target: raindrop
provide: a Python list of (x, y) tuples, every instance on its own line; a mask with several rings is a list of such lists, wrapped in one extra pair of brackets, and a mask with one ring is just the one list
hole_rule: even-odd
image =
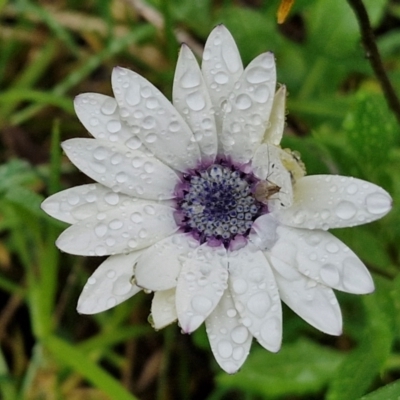
[(128, 246), (133, 249), (137, 247), (138, 244), (136, 243), (138, 242), (133, 239), (131, 239), (130, 241), (129, 239)]
[(150, 129), (154, 128), (156, 124), (156, 120), (151, 116), (147, 116), (147, 117), (143, 119), (142, 124), (143, 128), (146, 129)]
[(232, 309), (227, 310), (227, 316), (231, 318), (235, 317), (237, 315), (237, 311), (235, 309), (231, 308)]
[(117, 303), (117, 299), (116, 301), (115, 297), (112, 297), (108, 298), (108, 299), (106, 303), (106, 307), (108, 308), (112, 308), (112, 307), (116, 306)]
[(155, 209), (154, 207), (150, 205), (146, 205), (144, 208), (144, 211), (149, 215), (154, 215), (155, 213)]
[(266, 343), (275, 348), (279, 346), (281, 341), (281, 325), (280, 320), (276, 317), (272, 317), (263, 324), (260, 329), (260, 335), (262, 340)]
[(320, 276), (323, 282), (328, 285), (331, 286), (336, 286), (340, 281), (340, 275), (339, 271), (335, 265), (331, 264), (326, 264), (321, 267), (320, 272)]
[(122, 127), (121, 122), (117, 120), (110, 120), (107, 124), (107, 130), (111, 133), (116, 133), (120, 131)]
[(208, 298), (204, 296), (196, 295), (198, 296), (194, 296), (191, 302), (191, 305), (194, 311), (203, 315), (205, 315), (209, 313), (211, 309), (213, 304), (211, 300)]
[(117, 107), (117, 102), (112, 98), (107, 98), (103, 103), (100, 110), (105, 115), (111, 115), (116, 111)]
[(143, 164), (143, 160), (142, 158), (137, 156), (133, 158), (131, 163), (134, 168), (140, 168)]
[(240, 94), (236, 99), (235, 103), (236, 103), (237, 108), (241, 110), (245, 110), (251, 107), (252, 103), (251, 99), (250, 98), (247, 94)]
[(255, 294), (249, 299), (247, 303), (247, 307), (251, 313), (255, 315), (260, 318), (262, 318), (265, 316), (271, 305), (271, 303), (269, 295), (265, 292), (262, 292)]
[(116, 181), (119, 183), (124, 183), (127, 179), (128, 178), (126, 174), (127, 173), (121, 172), (119, 172), (116, 176)]
[(151, 162), (146, 162), (144, 165), (144, 169), (147, 173), (151, 174), (150, 173), (154, 172), (155, 168), (153, 163)]
[(172, 121), (169, 125), (168, 129), (169, 129), (170, 132), (176, 132), (180, 130), (180, 126), (179, 122), (175, 121)]
[(186, 102), (189, 108), (193, 110), (194, 111), (199, 111), (205, 108), (205, 100), (203, 94), (199, 91), (195, 91), (187, 96), (186, 98)]
[(156, 134), (152, 133), (148, 133), (150, 134), (146, 135), (145, 140), (148, 143), (154, 143), (157, 139), (157, 138)]
[(233, 348), (230, 342), (226, 340), (220, 340), (217, 346), (217, 351), (221, 358), (227, 358), (231, 357), (233, 350)]
[(143, 219), (142, 215), (138, 212), (133, 212), (135, 213), (132, 213), (131, 217), (131, 221), (138, 224), (139, 222), (140, 224), (143, 220)]
[(222, 57), (225, 62), (226, 65), (228, 70), (232, 73), (236, 73), (242, 67), (242, 63), (240, 58), (236, 50), (233, 49), (229, 46), (222, 46)]
[(337, 253), (339, 250), (339, 246), (334, 242), (330, 242), (328, 243), (327, 243), (325, 247), (328, 252), (333, 253)]
[(107, 252), (105, 247), (101, 245), (98, 245), (94, 250), (96, 255), (98, 256), (102, 256), (106, 255)]
[(270, 72), (265, 69), (261, 67), (254, 67), (249, 70), (248, 71), (246, 77), (247, 81), (252, 84), (258, 84), (269, 80), (270, 78)]
[(96, 278), (92, 277), (90, 277), (87, 282), (89, 285), (93, 285), (96, 284), (97, 281)]
[(114, 270), (110, 270), (107, 272), (107, 276), (109, 279), (113, 279), (115, 277), (116, 273)]
[(352, 203), (348, 201), (341, 201), (336, 207), (335, 212), (338, 217), (344, 220), (346, 220), (350, 219), (354, 217), (357, 211), (356, 208), (353, 203)]
[(237, 344), (242, 344), (248, 339), (249, 333), (247, 329), (243, 326), (237, 326), (232, 330), (231, 335), (232, 340)]
[(182, 88), (188, 89), (190, 88), (194, 88), (200, 85), (201, 79), (199, 72), (191, 70), (188, 70), (182, 75), (180, 83), (181, 83)]
[(238, 279), (234, 279), (233, 282), (233, 291), (238, 294), (242, 294), (246, 292), (247, 290), (247, 284), (245, 280), (240, 278)]
[(141, 101), (140, 88), (140, 84), (132, 79), (130, 87), (128, 89), (125, 93), (125, 99), (129, 106), (134, 106), (138, 105)]
[(125, 145), (130, 149), (135, 150), (140, 148), (142, 144), (139, 138), (137, 137), (133, 137), (131, 138), (125, 142)]
[(105, 195), (105, 197), (104, 198), (106, 202), (107, 203), (114, 206), (118, 204), (119, 200), (119, 195), (117, 193), (109, 192)]
[(121, 229), (123, 227), (123, 223), (122, 221), (118, 219), (116, 219), (112, 220), (109, 224), (109, 228), (115, 230)]
[(387, 195), (383, 193), (374, 193), (367, 196), (366, 201), (367, 210), (372, 214), (382, 214), (388, 212), (391, 208), (391, 202), (392, 204), (391, 198)]
[(350, 184), (350, 185), (346, 187), (346, 192), (351, 195), (354, 195), (358, 190), (358, 186), (354, 183)]
[(98, 146), (94, 151), (93, 155), (96, 160), (101, 161), (105, 159), (107, 157), (108, 153), (106, 148), (102, 146)]
[(94, 229), (95, 233), (98, 237), (104, 237), (107, 233), (108, 229), (106, 225), (102, 223), (100, 223), (96, 225)]
[(112, 156), (110, 161), (112, 165), (117, 165), (121, 163), (122, 159), (122, 155), (118, 153), (117, 153)]
[(144, 229), (141, 229), (139, 232), (139, 237), (143, 239), (144, 238), (148, 236), (148, 232)]
[(146, 102), (146, 106), (147, 108), (152, 110), (157, 108), (159, 105), (158, 100), (154, 97), (150, 97)]
[(67, 198), (67, 202), (72, 206), (74, 206), (78, 204), (79, 202), (79, 196), (77, 194), (71, 193), (70, 193)]
[(92, 163), (89, 163), (90, 168), (95, 172), (100, 174), (104, 174), (106, 171), (106, 167), (102, 164), (94, 162), (90, 162)]
[(260, 103), (264, 103), (269, 99), (270, 95), (268, 87), (265, 85), (261, 85), (255, 90), (254, 94), (254, 98), (256, 101)]
[(229, 77), (228, 76), (225, 72), (221, 71), (214, 76), (214, 78), (215, 82), (219, 84), (225, 84), (229, 81)]
[(117, 296), (123, 296), (129, 293), (132, 288), (129, 277), (126, 275), (122, 275), (115, 281), (112, 287), (112, 293)]
[(99, 120), (97, 118), (93, 117), (89, 120), (89, 124), (94, 127), (99, 125)]

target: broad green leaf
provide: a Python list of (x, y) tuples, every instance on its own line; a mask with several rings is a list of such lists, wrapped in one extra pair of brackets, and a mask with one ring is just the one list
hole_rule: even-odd
[(267, 399), (285, 395), (302, 395), (320, 392), (328, 382), (330, 377), (343, 359), (343, 355), (336, 351), (304, 339), (299, 339), (295, 344), (284, 344), (279, 353), (272, 354), (258, 347), (252, 349), (249, 357), (240, 372), (234, 375), (221, 374), (217, 376), (218, 385), (226, 388), (239, 389), (245, 392), (266, 396)]
[(330, 386), (327, 396), (327, 400), (353, 400), (363, 395), (371, 385), (374, 380), (378, 375), (389, 355), (394, 337), (394, 315), (395, 311), (390, 297), (391, 283), (381, 278), (377, 279), (375, 276), (376, 291), (373, 295), (362, 296), (367, 324), (357, 348), (353, 350), (337, 369)]
[(367, 395), (362, 397), (360, 400), (398, 400), (400, 397), (400, 380), (398, 380), (381, 388)]

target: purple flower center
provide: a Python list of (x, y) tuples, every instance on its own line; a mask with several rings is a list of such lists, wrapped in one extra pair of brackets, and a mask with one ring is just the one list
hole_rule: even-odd
[(246, 174), (223, 160), (204, 169), (199, 169), (183, 177), (184, 183), (183, 187), (180, 191), (181, 194), (178, 199), (179, 224), (185, 232), (191, 232), (202, 243), (207, 242), (211, 245), (216, 242), (222, 242), (227, 248), (231, 241), (239, 236), (247, 236), (255, 219), (263, 213), (264, 206), (253, 197), (254, 187), (257, 182), (256, 178), (251, 174)]

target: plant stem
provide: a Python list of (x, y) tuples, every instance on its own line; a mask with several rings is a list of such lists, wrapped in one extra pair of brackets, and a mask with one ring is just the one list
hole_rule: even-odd
[(362, 1), (363, 0), (347, 0), (353, 10), (359, 22), (363, 45), (366, 51), (366, 55), (377, 78), (380, 83), (389, 106), (395, 115), (400, 125), (400, 101), (394, 90), (394, 89), (387, 75), (382, 62), (371, 25), (367, 11)]

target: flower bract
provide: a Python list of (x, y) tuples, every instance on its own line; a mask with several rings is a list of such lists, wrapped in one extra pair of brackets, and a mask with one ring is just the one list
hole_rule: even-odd
[(96, 183), (75, 187), (58, 193), (45, 200), (42, 207), (50, 215), (71, 225), (57, 239), (57, 247), (68, 253), (86, 256), (109, 256), (90, 277), (78, 301), (78, 312), (85, 314), (97, 313), (115, 306), (143, 289), (154, 293), (151, 310), (153, 326), (158, 330), (177, 320), (184, 333), (191, 333), (204, 323), (216, 361), (228, 373), (235, 373), (247, 358), (253, 337), (267, 350), (275, 352), (280, 349), (282, 337), (282, 301), (308, 323), (325, 333), (339, 335), (342, 329), (342, 317), (333, 289), (356, 294), (371, 293), (375, 286), (366, 267), (350, 249), (326, 230), (363, 224), (383, 217), (391, 209), (391, 198), (384, 190), (374, 184), (350, 177), (324, 175), (306, 176), (304, 166), (295, 152), (284, 150), (279, 147), (284, 128), (286, 87), (277, 85), (274, 54), (267, 52), (257, 57), (244, 69), (236, 44), (228, 30), (222, 24), (213, 30), (206, 43), (201, 68), (188, 46), (182, 45), (175, 73), (172, 105), (157, 88), (135, 72), (117, 66), (111, 75), (114, 98), (94, 93), (81, 94), (75, 100), (75, 110), (81, 122), (94, 138), (66, 140), (62, 146), (70, 160)]

